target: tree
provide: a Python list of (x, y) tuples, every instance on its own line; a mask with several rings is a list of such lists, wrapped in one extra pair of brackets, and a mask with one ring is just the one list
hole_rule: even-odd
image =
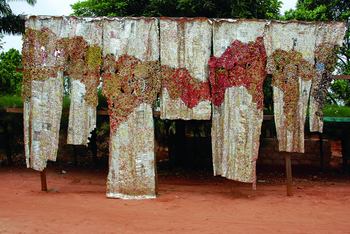
[(346, 0), (298, 0), (295, 10), (290, 10), (285, 12), (284, 19), (292, 19), (312, 21), (319, 20), (317, 21), (340, 20), (348, 20), (350, 16), (350, 1)]
[[(350, 33), (349, 29), (350, 23), (350, 1), (348, 0), (298, 0), (297, 5), (295, 10), (290, 10), (285, 13), (283, 19), (287, 20), (292, 19), (312, 21), (328, 21), (332, 20), (339, 21), (346, 21), (347, 23), (348, 29), (344, 38), (343, 44), (339, 51), (338, 57), (337, 72), (343, 74), (350, 75)], [(331, 90), (330, 95), (330, 100), (337, 100), (347, 105), (350, 105), (350, 85), (348, 81), (342, 80), (335, 80), (330, 88)]]
[[(4, 0), (0, 0), (0, 33), (18, 34), (22, 34), (24, 31), (24, 20), (22, 16), (20, 15), (14, 15), (8, 3), (8, 1)], [(26, 0), (27, 4), (34, 5), (36, 2), (36, 0)]]
[(21, 60), (21, 55), (19, 51), (15, 49), (10, 49), (10, 50), (6, 52), (2, 52), (0, 55), (0, 95), (19, 95), (21, 92), (22, 73), (18, 71), (22, 67)]
[(279, 17), (279, 10), (281, 6), (281, 1), (277, 0), (115, 0), (83, 0), (72, 5), (73, 15), (82, 16), (161, 16), (178, 17), (182, 16), (193, 17), (200, 17), (233, 18), (261, 18), (274, 19)]

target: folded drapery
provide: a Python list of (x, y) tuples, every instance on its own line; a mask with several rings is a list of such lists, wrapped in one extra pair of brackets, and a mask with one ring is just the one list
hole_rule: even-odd
[(92, 132), (96, 126), (96, 108), (98, 103), (97, 90), (100, 80), (100, 68), (102, 64), (102, 22), (98, 21), (88, 21), (81, 19), (76, 19), (70, 24), (73, 37), (66, 40), (67, 46), (69, 50), (66, 55), (67, 63), (67, 72), (71, 82), (70, 97), (71, 101), (69, 113), (69, 117), (67, 143), (75, 145), (87, 145)]
[(309, 119), (310, 132), (323, 132), (323, 113), (322, 111), (328, 90), (332, 79), (331, 75), (334, 70), (337, 60), (337, 47), (341, 46), (342, 44), (345, 33), (345, 28), (343, 23), (321, 23), (319, 27), (316, 28), (315, 60), (316, 75), (312, 81), (312, 84), (310, 94)]
[(160, 114), (162, 119), (178, 119), (191, 120), (189, 119), (203, 120), (210, 119), (211, 115), (210, 92), (208, 78), (208, 69), (207, 65), (211, 51), (211, 24), (208, 19), (172, 18), (160, 18), (160, 60), (162, 67), (162, 78), (163, 82), (160, 106)]
[(266, 48), (268, 57), (267, 71), (274, 76), (272, 82), (273, 90), (274, 114), (277, 136), (280, 151), (304, 153), (304, 130), (306, 114), (312, 78), (315, 74), (313, 67), (314, 63), (315, 35), (315, 24), (309, 23), (287, 22), (272, 22), (269, 26), (266, 35)]
[[(260, 133), (263, 116), (263, 83), (266, 76), (265, 68), (266, 62), (266, 54), (262, 37), (264, 33), (265, 22), (251, 22), (239, 21), (219, 20), (214, 23), (214, 55), (218, 57), (211, 58), (209, 62), (210, 72), (210, 81), (212, 93), (213, 112), (212, 127), (212, 147), (214, 175), (220, 175), (227, 178), (243, 182), (255, 183), (256, 177), (255, 172), (256, 162), (258, 155)], [(245, 33), (240, 33), (244, 30)]]
[(24, 136), (26, 163), (28, 167), (41, 171), (46, 167), (47, 160), (55, 161), (57, 155), (63, 96), (63, 80), (64, 60), (60, 53), (65, 49), (59, 44), (59, 38), (64, 30), (61, 26), (61, 21), (53, 18), (50, 18), (38, 21), (32, 18), (26, 21), (26, 31), (24, 36), (23, 53), (23, 63), (24, 75), (23, 79), (24, 119)]
[(159, 20), (153, 18), (147, 20), (143, 19), (123, 18), (124, 19), (107, 20), (104, 25), (104, 56), (103, 93), (107, 97), (110, 119), (110, 149), (109, 170), (107, 182), (107, 197), (113, 198), (134, 199), (154, 198), (156, 196), (154, 142), (154, 129), (152, 108), (160, 89), (160, 67), (157, 61), (159, 57), (159, 45), (157, 25)]

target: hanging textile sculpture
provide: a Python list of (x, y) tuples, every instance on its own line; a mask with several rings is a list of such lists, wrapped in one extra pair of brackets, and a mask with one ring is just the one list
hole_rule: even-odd
[(72, 18), (71, 26), (74, 36), (66, 40), (68, 50), (67, 55), (67, 73), (70, 78), (71, 84), (71, 101), (69, 113), (67, 144), (80, 145), (87, 145), (92, 131), (96, 128), (96, 108), (98, 103), (97, 88), (99, 84), (100, 74), (100, 67), (102, 63), (102, 26), (100, 21), (90, 21)]
[(110, 151), (109, 170), (107, 182), (107, 197), (113, 198), (136, 199), (154, 198), (156, 194), (154, 143), (154, 128), (152, 107), (160, 90), (160, 66), (157, 61), (159, 56), (157, 19), (153, 18), (148, 19), (140, 18), (116, 18), (112, 20), (106, 20), (104, 24), (104, 54), (103, 93), (107, 97), (110, 117)]
[[(266, 54), (262, 36), (264, 31), (265, 23), (256, 21), (246, 22), (222, 20), (214, 21), (214, 55), (218, 57), (212, 57), (209, 62), (213, 109), (212, 130), (212, 146), (214, 175), (220, 175), (229, 179), (255, 184), (256, 178), (255, 172), (256, 162), (258, 156), (259, 140), (263, 115), (263, 83), (266, 76), (265, 68), (266, 64)], [(242, 34), (242, 29), (247, 32)]]
[(279, 151), (294, 152), (304, 153), (304, 128), (311, 84), (312, 79), (315, 75), (314, 62), (315, 36), (315, 24), (310, 23), (284, 22), (272, 22), (268, 28), (266, 49), (269, 57), (267, 67), (268, 72), (273, 76), (272, 80), (274, 108), (274, 115), (278, 142), (279, 144)]
[(160, 114), (162, 119), (182, 119), (187, 120), (194, 119), (201, 120), (210, 119), (211, 115), (210, 92), (208, 78), (208, 69), (207, 65), (211, 51), (211, 25), (208, 19), (170, 18), (160, 18), (160, 54), (162, 69), (162, 91), (160, 107)]
[(63, 55), (65, 49), (59, 39), (62, 33), (61, 23), (60, 20), (53, 18), (42, 18), (30, 17), (26, 22), (26, 28), (22, 52), (23, 56), (22, 60), (24, 72), (23, 80), (24, 120), (24, 136), (26, 163), (28, 167), (41, 171), (46, 168), (47, 160), (55, 161), (58, 148), (59, 134), (63, 95), (63, 83), (64, 59)]
[(323, 23), (318, 27), (316, 29), (316, 40), (315, 59), (316, 75), (312, 81), (310, 96), (309, 117), (310, 132), (323, 132), (323, 113), (322, 111), (328, 90), (332, 80), (332, 73), (336, 64), (337, 60), (337, 47), (342, 45), (343, 38), (345, 34), (346, 28), (344, 23)]

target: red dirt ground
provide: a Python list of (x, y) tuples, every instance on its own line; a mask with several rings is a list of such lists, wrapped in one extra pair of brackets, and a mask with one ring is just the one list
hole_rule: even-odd
[(131, 201), (105, 198), (105, 173), (93, 171), (69, 170), (65, 175), (53, 170), (48, 172), (48, 184), (51, 192), (41, 192), (38, 173), (28, 169), (18, 169), (0, 168), (0, 233), (165, 233), (299, 233), (350, 233), (350, 181), (346, 179), (310, 179), (300, 178), (295, 180), (294, 197), (285, 197), (285, 187), (281, 181), (266, 179), (258, 184), (257, 191), (252, 193), (250, 186), (212, 177), (190, 176), (160, 175), (159, 182), (159, 197), (153, 200)]

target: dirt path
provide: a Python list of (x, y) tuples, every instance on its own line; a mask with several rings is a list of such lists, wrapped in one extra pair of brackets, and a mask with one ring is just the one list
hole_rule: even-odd
[(172, 176), (160, 176), (159, 183), (159, 196), (156, 200), (134, 201), (129, 201), (105, 198), (105, 174), (100, 172), (73, 171), (63, 174), (53, 171), (48, 171), (49, 193), (41, 192), (38, 174), (28, 169), (0, 169), (0, 233), (164, 233), (291, 233), (350, 233), (350, 181), (343, 180), (311, 181), (299, 178), (295, 187), (295, 197), (285, 197), (285, 188), (282, 183), (274, 182), (259, 183), (257, 192), (253, 193), (250, 186), (212, 177), (204, 178), (188, 178)]

